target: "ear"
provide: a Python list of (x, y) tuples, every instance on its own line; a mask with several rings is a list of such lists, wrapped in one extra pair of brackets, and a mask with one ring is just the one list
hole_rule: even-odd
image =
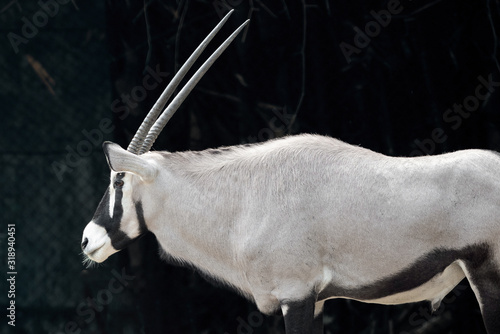
[(110, 169), (116, 172), (130, 172), (139, 176), (143, 181), (148, 182), (152, 181), (157, 176), (157, 168), (147, 161), (139, 156), (125, 150), (117, 144), (107, 141), (103, 143), (103, 149)]

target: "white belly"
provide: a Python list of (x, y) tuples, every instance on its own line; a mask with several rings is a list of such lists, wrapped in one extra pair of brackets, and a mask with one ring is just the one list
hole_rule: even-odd
[(456, 261), (454, 262), (446, 268), (442, 273), (438, 274), (425, 283), (413, 289), (377, 299), (365, 300), (359, 300), (367, 303), (388, 304), (386, 305), (394, 304), (400, 304), (416, 302), (427, 300), (431, 301), (434, 309), (438, 307), (441, 301), (465, 276), (463, 271)]

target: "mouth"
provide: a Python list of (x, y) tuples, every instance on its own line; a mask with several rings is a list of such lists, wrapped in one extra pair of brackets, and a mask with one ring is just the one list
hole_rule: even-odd
[(102, 248), (102, 246), (92, 251), (87, 253), (88, 252), (84, 252), (85, 256), (87, 256), (89, 258), (93, 259), (94, 255)]
[(83, 232), (81, 246), (84, 253), (82, 253), (87, 260), (84, 260), (85, 264), (91, 261), (98, 263), (102, 262), (107, 259), (112, 252), (111, 241), (105, 228), (99, 225), (92, 221), (90, 221), (85, 228)]
[(99, 254), (98, 254), (103, 248), (105, 244), (103, 244), (97, 248), (94, 249), (89, 252), (85, 251), (83, 252), (84, 260), (84, 264), (91, 265), (94, 263), (100, 263), (104, 261), (107, 257), (103, 259), (99, 259)]
[(87, 254), (82, 253), (83, 257), (82, 263), (85, 268), (88, 269), (94, 267), (96, 267), (99, 263), (95, 261), (86, 255)]

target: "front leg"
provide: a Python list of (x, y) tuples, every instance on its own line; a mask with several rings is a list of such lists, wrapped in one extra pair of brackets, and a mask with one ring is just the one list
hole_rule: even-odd
[(308, 299), (297, 301), (285, 301), (281, 302), (281, 308), (283, 313), (285, 325), (286, 334), (307, 334), (316, 333), (312, 331), (314, 327), (315, 299), (312, 297), (306, 298)]

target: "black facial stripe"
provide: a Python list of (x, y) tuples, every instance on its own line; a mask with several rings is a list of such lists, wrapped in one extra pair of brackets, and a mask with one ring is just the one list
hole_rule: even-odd
[[(113, 186), (115, 191), (115, 200), (113, 210), (113, 217), (111, 217), (109, 212), (110, 198), (110, 191), (108, 187), (94, 215), (93, 220), (97, 225), (104, 227), (110, 238), (112, 246), (117, 250), (120, 250), (124, 248), (133, 240), (124, 232), (120, 230), (120, 223), (123, 217), (123, 204), (122, 206), (123, 192), (122, 187), (117, 187)], [(139, 224), (139, 236), (147, 231), (142, 205), (140, 201), (135, 204), (136, 213)], [(118, 173), (113, 181), (113, 185), (118, 180), (122, 180), (126, 174), (123, 173)]]
[[(121, 187), (115, 187), (115, 199), (113, 211), (113, 216), (112, 220), (115, 221), (113, 225), (117, 224), (118, 225), (117, 230), (119, 227), (119, 223), (120, 223), (123, 216), (123, 207), (122, 205), (123, 191)], [(123, 177), (118, 174), (114, 181), (123, 179)]]
[(382, 279), (371, 284), (357, 288), (345, 288), (331, 284), (319, 295), (319, 300), (334, 296), (343, 296), (356, 299), (367, 300), (376, 299), (385, 297), (410, 290), (422, 285), (441, 272), (452, 263), (457, 260), (462, 260), (468, 263), (472, 266), (480, 266), (491, 257), (489, 245), (483, 244), (478, 244), (459, 249), (437, 249), (423, 256), (410, 266), (400, 272)]
[[(131, 242), (131, 238), (127, 236), (124, 232), (120, 230), (120, 223), (122, 219), (123, 215), (123, 207), (122, 205), (123, 191), (121, 187), (115, 187), (115, 199), (113, 211), (113, 217), (110, 219), (112, 227), (110, 230), (106, 229), (111, 240), (111, 244), (116, 250), (120, 250), (124, 248)], [(124, 178), (124, 173), (118, 173), (113, 183)]]
[(108, 187), (105, 192), (105, 193), (98, 206), (92, 220), (97, 224), (101, 226), (106, 227), (105, 224), (109, 219), (110, 218), (109, 213), (109, 208), (110, 196), (109, 187)]
[(108, 231), (108, 236), (109, 234), (113, 248), (117, 250), (120, 250), (124, 248), (129, 245), (132, 240), (132, 239), (125, 234), (125, 233), (120, 230), (115, 230), (111, 235)]

